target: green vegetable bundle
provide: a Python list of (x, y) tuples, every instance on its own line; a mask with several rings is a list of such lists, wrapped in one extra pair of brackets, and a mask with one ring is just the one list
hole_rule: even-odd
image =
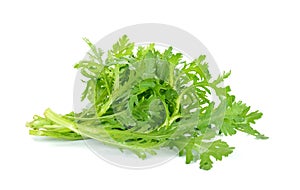
[(225, 135), (233, 135), (240, 131), (254, 136), (258, 139), (268, 138), (250, 126), (263, 115), (258, 111), (250, 112), (250, 107), (240, 101), (236, 101), (235, 96), (231, 94), (229, 86), (223, 86), (224, 79), (228, 78), (231, 73), (224, 73), (215, 79), (211, 75), (208, 65), (205, 61), (205, 55), (201, 55), (196, 59), (190, 62), (184, 61), (182, 53), (174, 53), (173, 48), (169, 47), (163, 51), (157, 50), (154, 44), (136, 47), (124, 34), (106, 54), (88, 40), (84, 39), (91, 49), (86, 60), (81, 61), (75, 65), (83, 77), (82, 81), (85, 85), (85, 89), (82, 93), (82, 101), (88, 101), (87, 106), (78, 113), (72, 112), (65, 115), (58, 114), (47, 108), (43, 117), (35, 115), (32, 121), (26, 124), (31, 135), (42, 136), (71, 140), (77, 140), (87, 138), (95, 139), (105, 144), (116, 147), (122, 150), (130, 150), (143, 160), (150, 154), (155, 155), (157, 150), (161, 148), (170, 148), (178, 151), (180, 156), (185, 156), (187, 164), (200, 160), (200, 168), (206, 170), (212, 169), (213, 159), (221, 161), (224, 156), (228, 156), (235, 149), (219, 138)]

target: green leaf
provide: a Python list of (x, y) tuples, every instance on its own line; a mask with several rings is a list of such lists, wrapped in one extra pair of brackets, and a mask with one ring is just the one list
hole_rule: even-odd
[(221, 161), (223, 157), (227, 157), (228, 155), (232, 153), (234, 148), (229, 146), (226, 142), (219, 140), (215, 140), (217, 141), (212, 142), (208, 149), (200, 155), (200, 168), (206, 170), (208, 170), (212, 168), (213, 160), (212, 162), (211, 157), (214, 157), (217, 161)]
[(83, 38), (83, 39), (87, 44), (90, 48), (91, 50), (91, 54), (90, 52), (88, 53), (89, 57), (92, 62), (96, 61), (100, 64), (104, 63), (103, 62), (102, 57), (104, 53), (100, 48), (98, 48), (93, 44), (86, 38)]
[(208, 63), (204, 62), (206, 57), (205, 55), (202, 55), (200, 56), (192, 62), (190, 64), (186, 64), (184, 68), (185, 73), (192, 78), (194, 78), (195, 85), (201, 81), (203, 82), (207, 82), (211, 79), (211, 75), (209, 69)]
[(225, 135), (232, 135), (236, 134), (237, 130), (254, 136), (259, 139), (266, 139), (269, 137), (267, 137), (251, 127), (251, 124), (255, 124), (256, 120), (260, 119), (261, 118), (263, 114), (262, 113), (258, 111), (250, 112), (250, 106), (248, 106), (239, 100), (238, 102), (234, 101), (235, 102), (230, 102), (226, 109), (225, 115), (224, 122), (221, 128), (221, 132)]
[(108, 50), (108, 59), (116, 58), (120, 58), (125, 56), (129, 56), (132, 55), (134, 47), (134, 43), (130, 43), (128, 38), (127, 35), (123, 35), (115, 44), (113, 44), (112, 48), (109, 52)]
[(146, 54), (149, 52), (154, 52), (155, 50), (155, 45), (154, 43), (150, 43), (149, 45), (145, 47), (143, 46), (139, 46), (137, 49), (136, 58), (137, 60), (141, 60), (145, 58)]
[[(212, 168), (213, 164), (212, 156), (216, 161), (220, 161), (225, 157), (226, 157), (233, 152), (234, 147), (230, 147), (227, 143), (219, 139), (212, 142), (210, 142), (204, 141), (203, 137), (199, 136), (196, 137), (192, 137), (185, 146), (180, 152), (179, 156), (181, 156), (185, 155), (186, 159), (186, 164), (189, 164), (196, 161), (200, 160), (200, 168), (206, 170), (208, 170)], [(175, 145), (176, 147), (176, 142)]]

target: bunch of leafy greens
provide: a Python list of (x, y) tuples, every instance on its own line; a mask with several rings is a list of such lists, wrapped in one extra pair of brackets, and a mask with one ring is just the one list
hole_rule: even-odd
[(234, 96), (230, 92), (230, 86), (223, 86), (223, 82), (231, 73), (224, 73), (213, 80), (208, 65), (205, 61), (205, 55), (201, 55), (191, 62), (184, 61), (182, 53), (174, 53), (172, 46), (162, 51), (157, 50), (154, 44), (136, 47), (125, 34), (112, 47), (106, 54), (87, 39), (84, 39), (91, 49), (86, 60), (81, 61), (74, 66), (81, 71), (86, 88), (82, 93), (82, 101), (89, 101), (88, 105), (79, 113), (72, 112), (65, 115), (60, 115), (47, 108), (43, 116), (34, 116), (33, 121), (27, 123), (30, 135), (45, 136), (62, 139), (75, 140), (86, 138), (93, 138), (105, 144), (131, 151), (144, 160), (150, 154), (154, 155), (157, 149), (164, 148), (177, 149), (180, 156), (185, 156), (187, 164), (200, 160), (200, 168), (206, 170), (212, 169), (213, 159), (220, 160), (233, 152), (233, 148), (219, 138), (223, 136), (233, 135), (240, 131), (254, 136), (258, 139), (268, 138), (250, 126), (263, 115), (258, 111), (250, 112), (250, 107), (240, 101), (236, 101)]

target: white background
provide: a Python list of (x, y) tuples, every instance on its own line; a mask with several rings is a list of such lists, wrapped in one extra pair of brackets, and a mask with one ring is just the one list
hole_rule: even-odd
[[(12, 0), (0, 2), (0, 81), (1, 86), (0, 101), (1, 118), (0, 123), (0, 189), (173, 189), (186, 189), (190, 188), (205, 189), (299, 189), (299, 133), (299, 79), (300, 49), (300, 5), (295, 1), (204, 1), (129, 1), (31, 1)], [(212, 170), (207, 172), (198, 169), (198, 164), (184, 165), (184, 158), (177, 158), (160, 167), (144, 170), (130, 170), (116, 167), (103, 161), (96, 156), (80, 141), (76, 142), (53, 141), (31, 138), (25, 126), (25, 122), (31, 120), (33, 114), (42, 114), (45, 108), (50, 107), (57, 112), (66, 113), (72, 109), (72, 94), (74, 79), (76, 72), (72, 67), (76, 61), (80, 60), (88, 49), (80, 38), (86, 37), (95, 42), (107, 34), (125, 26), (147, 22), (165, 23), (179, 27), (191, 33), (203, 42), (213, 55), (221, 70), (232, 70), (232, 76), (228, 81), (237, 97), (263, 112), (264, 116), (255, 127), (270, 137), (268, 141), (259, 141), (241, 134), (228, 140), (236, 149), (232, 155), (221, 162), (216, 162)]]

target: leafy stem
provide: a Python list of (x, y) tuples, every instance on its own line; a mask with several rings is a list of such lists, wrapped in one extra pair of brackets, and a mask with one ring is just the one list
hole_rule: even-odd
[[(82, 80), (86, 86), (80, 99), (88, 102), (87, 106), (79, 113), (72, 112), (65, 115), (61, 115), (54, 112), (49, 108), (45, 110), (44, 117), (35, 115), (32, 121), (25, 123), (29, 130), (29, 134), (39, 136), (45, 136), (62, 139), (75, 140), (90, 138), (122, 150), (129, 150), (144, 160), (148, 154), (155, 155), (157, 149), (164, 148), (177, 149), (180, 156), (185, 156), (187, 164), (198, 161), (201, 169), (208, 170), (212, 168), (213, 160), (221, 160), (231, 154), (234, 148), (221, 140), (222, 136), (230, 136), (242, 132), (253, 136), (260, 140), (268, 138), (252, 127), (263, 114), (258, 111), (251, 111), (250, 107), (244, 103), (236, 100), (234, 95), (230, 95), (230, 86), (223, 86), (224, 80), (229, 77), (230, 72), (220, 74), (217, 79), (213, 80), (204, 54), (190, 62), (183, 60), (183, 53), (174, 53), (172, 46), (160, 52), (153, 43), (147, 46), (140, 46), (134, 51), (135, 45), (125, 34), (105, 53), (85, 38), (83, 39), (91, 49), (87, 54), (88, 59), (80, 61), (74, 66), (84, 76)], [(211, 98), (213, 93), (219, 101)], [(104, 54), (106, 58), (102, 59)]]

